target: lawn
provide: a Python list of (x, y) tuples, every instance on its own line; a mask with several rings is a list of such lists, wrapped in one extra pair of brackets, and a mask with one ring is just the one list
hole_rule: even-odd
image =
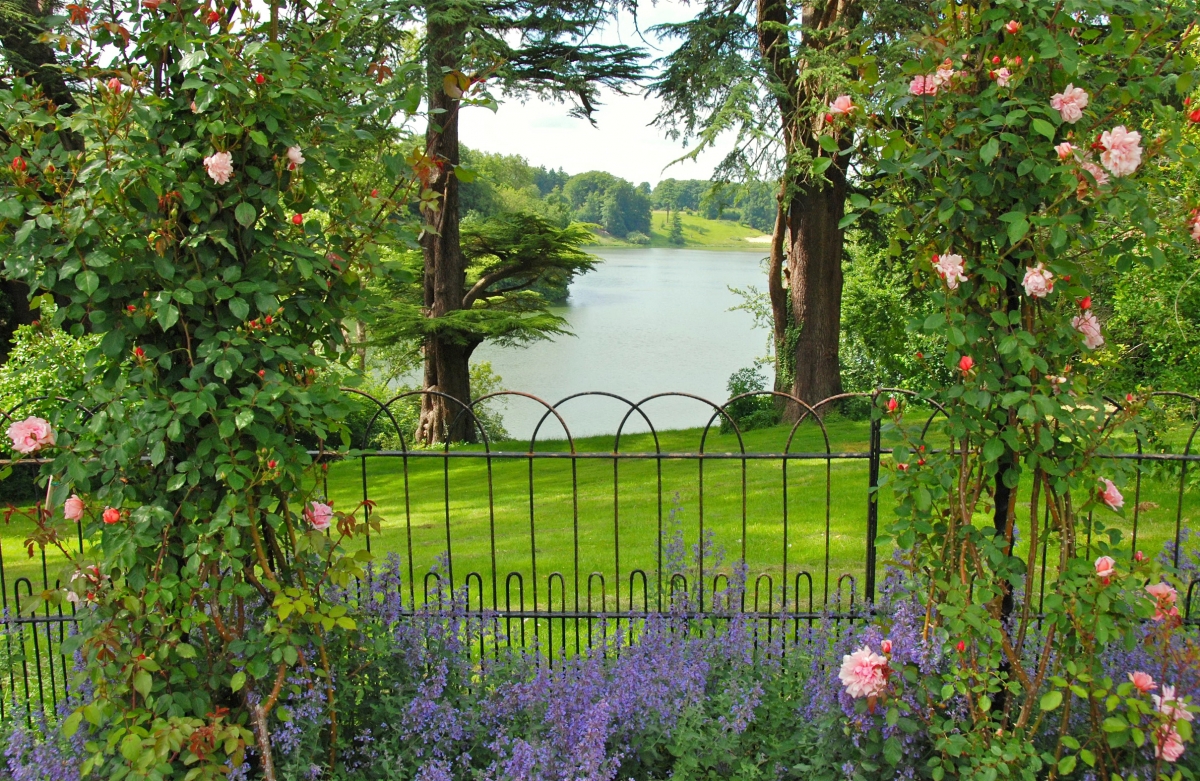
[[(653, 211), (652, 216), (652, 228), (649, 246), (653, 248), (728, 249), (760, 251), (765, 255), (769, 250), (769, 243), (747, 240), (764, 236), (760, 231), (730, 220), (711, 220), (698, 215), (685, 212), (681, 213), (684, 241), (682, 245), (672, 244), (669, 240), (670, 222), (666, 211)], [(597, 235), (596, 246), (640, 246), (605, 235)]]

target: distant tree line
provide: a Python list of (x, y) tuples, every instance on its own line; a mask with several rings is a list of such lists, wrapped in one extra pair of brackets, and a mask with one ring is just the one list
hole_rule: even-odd
[(673, 179), (663, 179), (651, 192), (652, 209), (670, 212), (686, 211), (711, 219), (723, 219), (737, 222), (769, 234), (773, 229), (777, 206), (776, 195), (777, 185), (763, 181), (753, 181), (742, 183), (725, 183), (694, 179), (681, 180)]

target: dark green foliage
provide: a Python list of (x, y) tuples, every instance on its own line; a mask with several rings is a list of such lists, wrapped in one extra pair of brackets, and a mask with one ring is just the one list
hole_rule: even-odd
[[(740, 432), (772, 426), (779, 422), (780, 417), (773, 397), (767, 394), (761, 394), (736, 399), (728, 403), (725, 409), (728, 417), (722, 415), (720, 429), (723, 434), (733, 432), (735, 423)], [(744, 394), (758, 392), (767, 390), (767, 382), (757, 365), (741, 369), (731, 374), (727, 383), (727, 391), (731, 399)]]
[(668, 238), (669, 243), (681, 246), (684, 244), (684, 237), (683, 233), (682, 220), (678, 211), (672, 213)]
[(651, 230), (650, 217), (650, 197), (643, 189), (613, 175), (599, 171), (592, 171), (570, 177), (563, 189), (563, 193), (570, 206), (574, 218), (583, 222), (598, 224), (608, 233), (618, 238), (624, 238), (633, 231), (648, 236)]

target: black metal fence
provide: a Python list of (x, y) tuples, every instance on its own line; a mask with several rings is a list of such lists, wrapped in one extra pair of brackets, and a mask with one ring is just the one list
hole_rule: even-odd
[[(606, 393), (577, 394), (552, 405), (527, 394), (507, 392), (480, 399), (476, 405), (505, 401), (536, 405), (540, 419), (528, 440), (491, 442), (484, 422), (466, 407), (479, 442), (425, 447), (411, 444), (407, 422), (420, 392), (382, 401), (355, 391), (365, 404), (357, 449), (325, 458), (317, 490), (339, 508), (374, 514), (382, 529), (360, 541), (379, 558), (393, 557), (407, 611), (437, 604), (451, 590), (467, 612), (494, 621), (508, 644), (537, 644), (552, 657), (592, 646), (596, 634), (630, 629), (641, 615), (667, 610), (685, 593), (689, 615), (723, 618), (737, 612), (768, 625), (795, 626), (825, 617), (848, 618), (876, 599), (887, 551), (875, 546), (881, 518), (893, 511), (888, 491), (875, 492), (887, 450), (881, 442), (879, 423), (825, 413), (854, 406), (860, 414), (885, 396), (907, 392), (884, 389), (871, 394), (845, 394), (813, 404), (783, 396), (800, 413), (798, 422), (743, 432), (730, 414), (738, 398), (720, 405), (690, 394), (660, 394), (636, 402)], [(17, 704), (53, 712), (65, 693), (71, 664), (59, 651), (73, 621), (73, 610), (27, 608), (34, 593), (62, 586), (59, 562), (36, 549), (29, 555), (11, 527), (0, 540), (0, 594), (6, 630), (0, 654), (0, 717)], [(1179, 566), (1193, 514), (1200, 511), (1200, 492), (1189, 479), (1200, 397), (1161, 392), (1152, 401), (1176, 410), (1175, 436), (1154, 444), (1130, 439), (1129, 451), (1116, 456), (1137, 464), (1123, 525), (1130, 551), (1168, 554)], [(600, 437), (573, 437), (567, 421), (583, 399), (614, 405), (614, 433)], [(707, 424), (687, 431), (658, 431), (651, 420), (654, 405), (668, 399), (697, 404)], [(910, 406), (936, 442), (939, 409)], [(1039, 606), (1045, 594), (1046, 560), (1035, 562)], [(1194, 582), (1189, 584), (1183, 609), (1189, 621)], [(1032, 518), (1048, 525), (1048, 513), (1035, 507)]]

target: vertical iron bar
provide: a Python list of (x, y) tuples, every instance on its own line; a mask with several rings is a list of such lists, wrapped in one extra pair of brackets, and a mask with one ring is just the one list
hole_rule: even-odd
[(878, 531), (878, 488), (881, 454), (881, 420), (876, 413), (876, 396), (873, 396), (869, 452), (869, 475), (866, 542), (865, 598), (869, 606), (874, 604), (876, 588), (876, 542)]

